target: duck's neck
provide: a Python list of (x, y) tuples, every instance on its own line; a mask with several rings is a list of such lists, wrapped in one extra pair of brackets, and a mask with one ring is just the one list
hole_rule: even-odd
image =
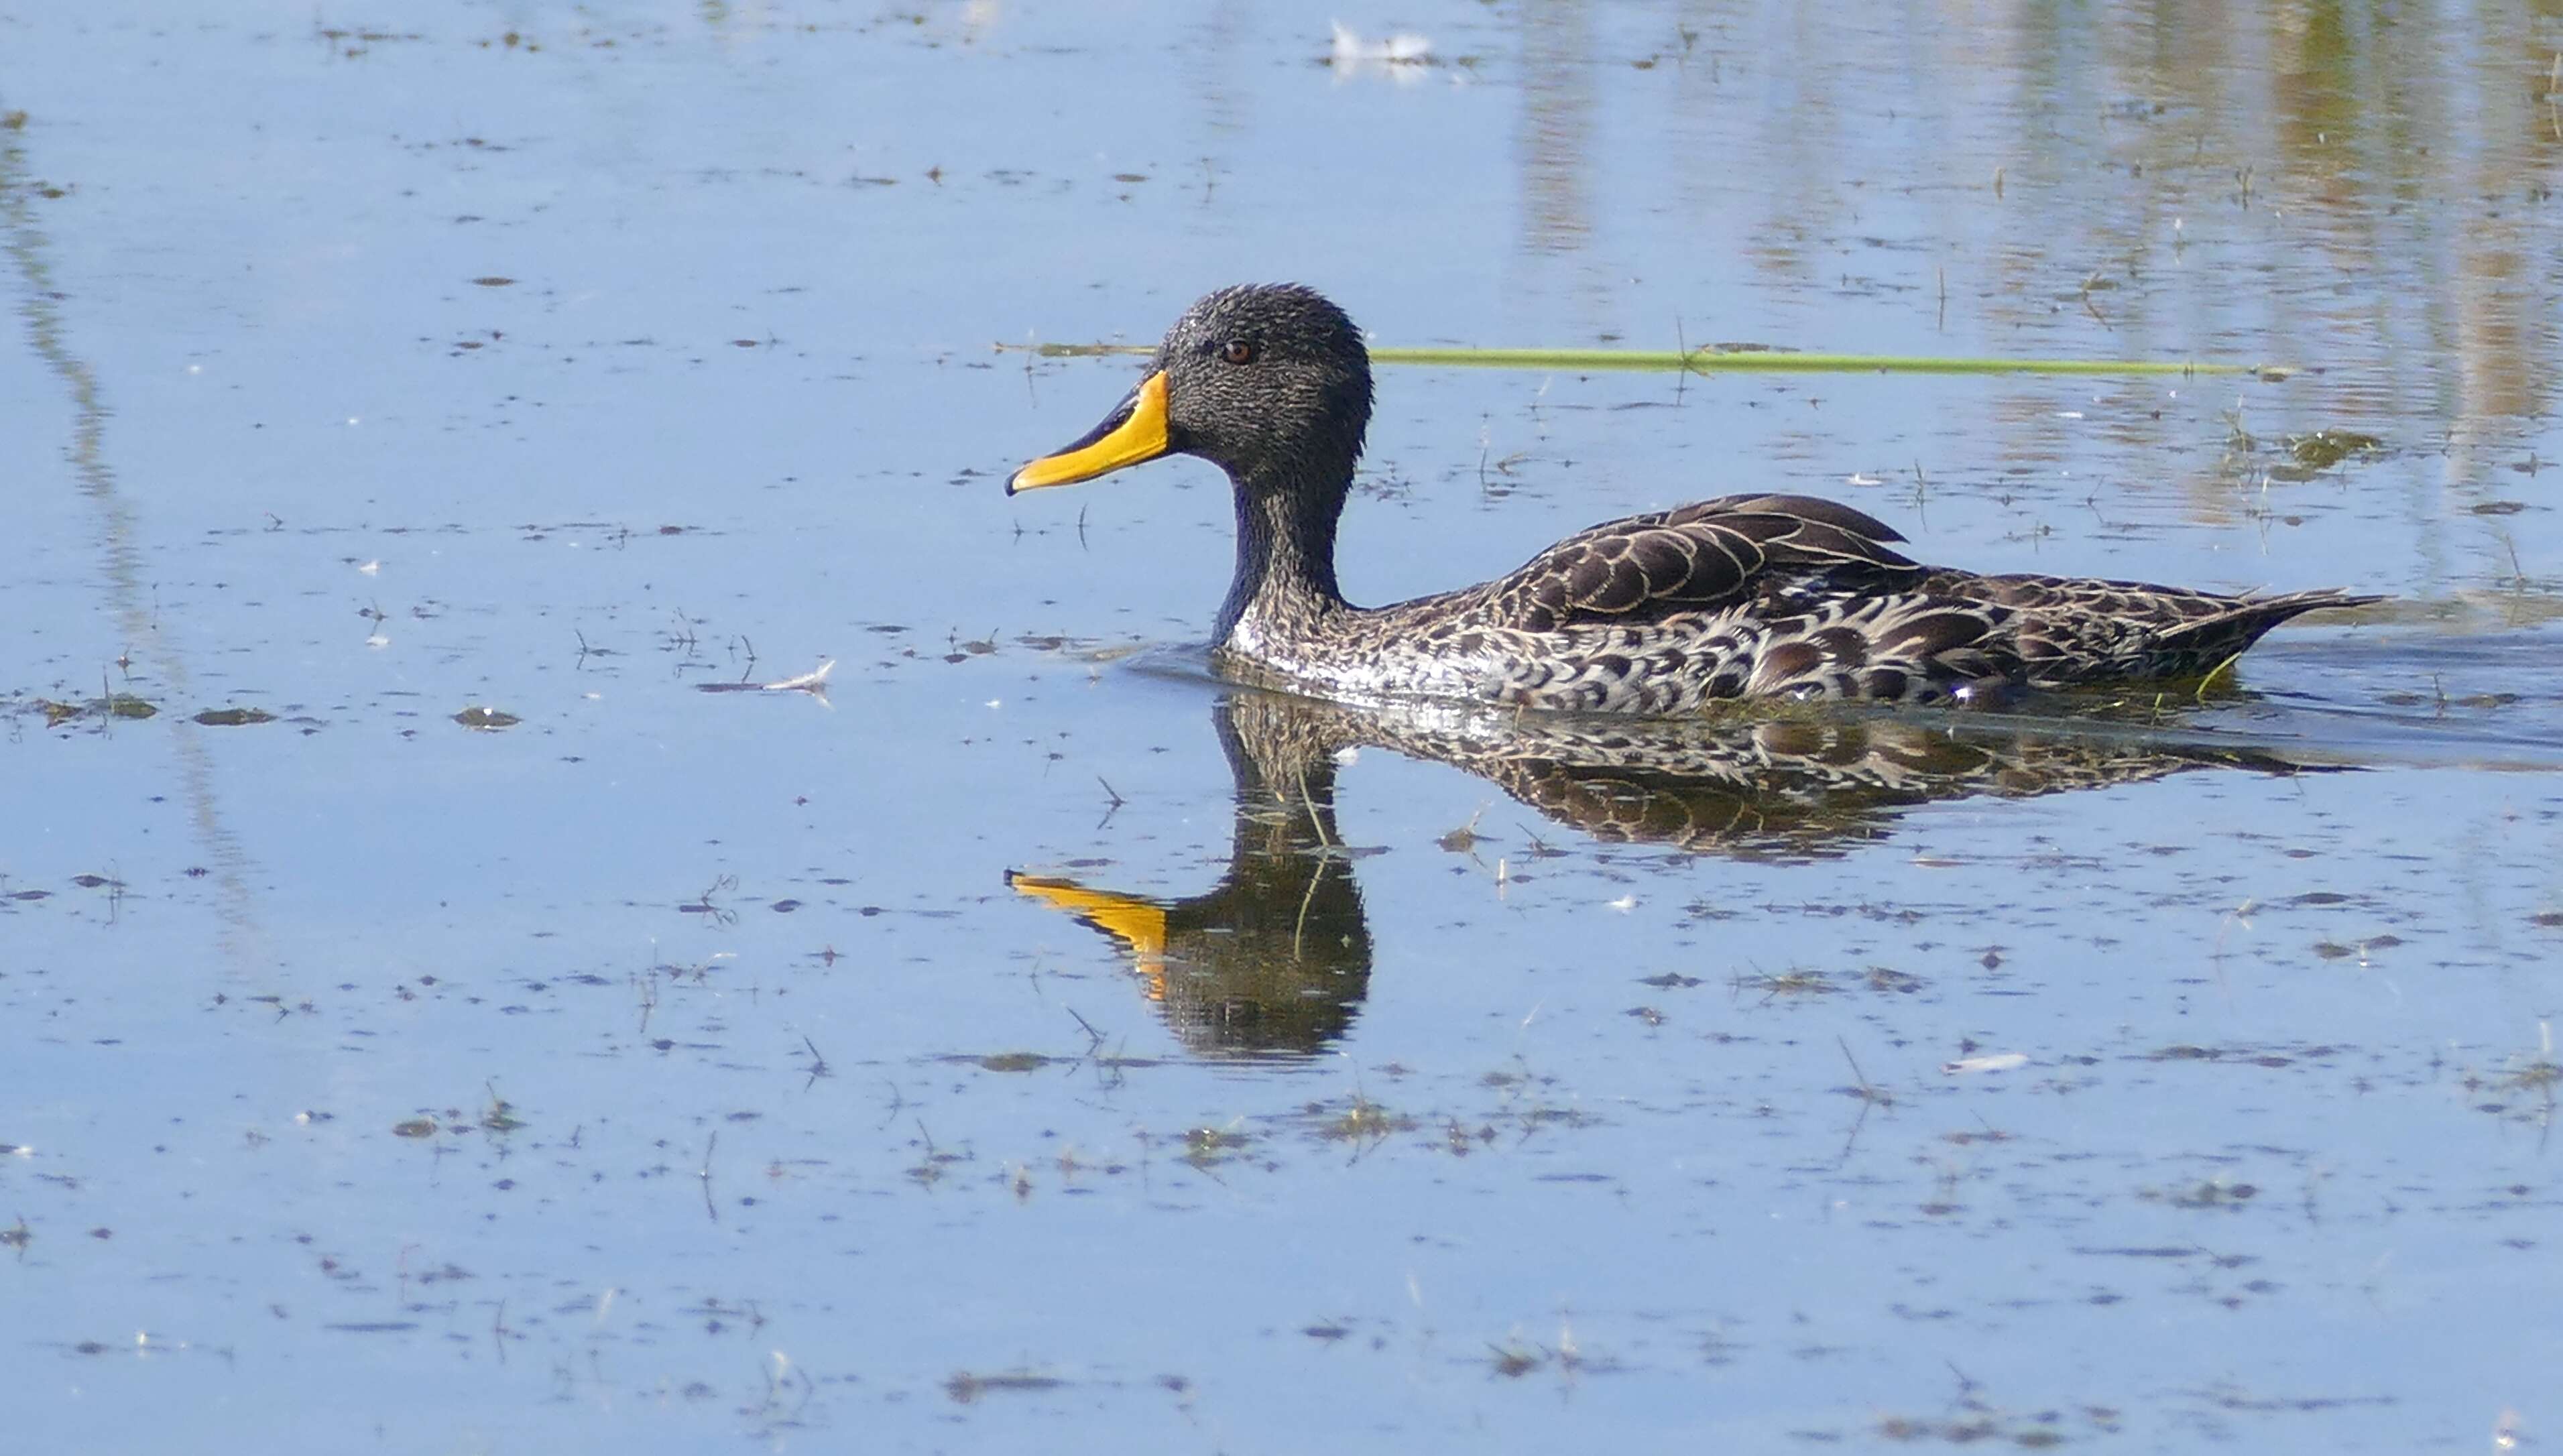
[[(1214, 642), (1252, 650), (1254, 640), (1283, 640), (1304, 636), (1325, 618), (1347, 608), (1337, 585), (1334, 561), (1335, 536), (1350, 473), (1347, 461), (1346, 483), (1321, 488), (1304, 483), (1240, 478), (1235, 482), (1237, 559), (1234, 580), (1216, 624)], [(1248, 629), (1248, 642), (1235, 639), (1242, 623)]]

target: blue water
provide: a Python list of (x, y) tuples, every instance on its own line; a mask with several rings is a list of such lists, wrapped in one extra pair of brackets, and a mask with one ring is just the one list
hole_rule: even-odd
[[(1426, 36), (1426, 65), (1337, 61), (1325, 14), (1199, 6), (471, 5), (405, 19), (130, 2), (0, 15), (0, 1317), (13, 1425), (37, 1450), (1075, 1449), (1751, 1448), (1902, 1440), (2464, 1450), (2551, 1430), (2563, 1280), (2549, 1255), (2563, 807), (2557, 613), (2554, 20), (2521, 7), (2210, 15), (2144, 6), (1825, 15), (1795, 7), (1447, 3), (1337, 18), (1367, 41)], [(1196, 460), (1009, 502), (1003, 473), (1084, 431), (1128, 385), (1131, 360), (1042, 359), (998, 344), (1149, 340), (1205, 287), (1279, 276), (1321, 285), (1385, 343), (1785, 347), (2290, 364), (2288, 379), (1555, 374), (1387, 368), (1341, 569), (1360, 602), (1487, 577), (1588, 522), (1746, 487), (1826, 493), (1892, 521), (1926, 560), (2246, 588), (2353, 587), (2392, 605), (2274, 637), (2210, 703), (2125, 703), (2078, 730), (2119, 764), (2070, 788), (2037, 722), (1964, 724), (1994, 765), (1973, 781), (1827, 790), (1766, 774), (1677, 843), (1528, 807), (1480, 769), (1372, 745), (1306, 760), (1308, 803), (1240, 790), (1199, 646), (1228, 574), (1229, 500)], [(2381, 448), (2297, 479), (2291, 436), (2370, 433)], [(1009, 885), (1010, 872), (1073, 883), (1120, 910), (1081, 917)], [(700, 692), (828, 663), (827, 692)], [(1159, 907), (1174, 956), (1130, 940)]]

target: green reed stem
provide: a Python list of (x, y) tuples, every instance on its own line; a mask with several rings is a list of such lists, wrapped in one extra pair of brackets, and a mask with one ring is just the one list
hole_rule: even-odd
[[(2256, 375), (2266, 379), (2283, 378), (2293, 371), (2284, 367), (2199, 361), (2072, 359), (2065, 358), (1873, 355), (1761, 349), (1667, 351), (1586, 349), (1428, 347), (1374, 347), (1369, 356), (1377, 364), (1591, 372), (1606, 371), (1796, 373), (2031, 374), (2072, 376)], [(1153, 351), (1146, 345), (1045, 343), (1029, 347), (1040, 357), (1145, 356)]]

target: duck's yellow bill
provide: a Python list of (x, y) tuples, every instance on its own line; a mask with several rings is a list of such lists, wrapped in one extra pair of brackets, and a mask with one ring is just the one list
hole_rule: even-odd
[(1167, 376), (1162, 370), (1151, 373), (1087, 435), (1059, 451), (1025, 464), (1008, 480), (1007, 493), (1084, 481), (1123, 467), (1159, 457), (1168, 452)]
[(1089, 889), (1068, 879), (1008, 872), (1008, 883), (1016, 892), (1072, 914), (1122, 942), (1132, 955), (1144, 963), (1162, 957), (1166, 942), (1166, 915), (1163, 908), (1146, 900), (1114, 892)]

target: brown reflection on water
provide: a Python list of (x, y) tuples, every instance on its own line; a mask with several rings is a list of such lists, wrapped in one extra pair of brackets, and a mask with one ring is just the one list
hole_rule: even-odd
[[(1229, 863), (1209, 892), (1170, 901), (1115, 891), (1064, 877), (1009, 872), (1009, 886), (1110, 938), (1187, 1051), (1203, 1056), (1315, 1055), (1348, 1033), (1370, 987), (1374, 941), (1354, 866), (1366, 851), (1347, 847), (1336, 827), (1335, 793), (1341, 751), (1370, 746), (1476, 773), (1539, 815), (1603, 843), (1649, 843), (1736, 860), (1795, 862), (1840, 857), (1888, 838), (1900, 818), (1921, 805), (1977, 796), (2023, 798), (2150, 780), (2205, 767), (2293, 774), (2306, 768), (2257, 749), (2129, 735), (2099, 724), (2042, 720), (1964, 721), (1948, 715), (1785, 715), (1707, 722), (1535, 718), (1458, 708), (1365, 709), (1241, 688), (1215, 706), (1214, 723), (1235, 780), (1234, 830)], [(1442, 850), (1470, 849), (1464, 830), (1441, 840)]]
[(1247, 108), (1252, 93), (1235, 84), (1250, 39), (1249, 14), (1239, 0), (1216, 0), (1203, 14), (1193, 41), (1179, 49), (1187, 83), (1200, 112), (1201, 175), (1195, 179), (1214, 194), (1219, 180), (1230, 172), (1229, 150), (1251, 131), (1253, 116)]
[[(1536, 258), (1577, 251), (1607, 273), (1631, 251), (1616, 236), (1662, 195), (1685, 218), (1754, 217), (1729, 258), (1702, 257), (1700, 269), (1815, 307), (1804, 326), (1826, 344), (1897, 309), (1925, 313), (1962, 349), (2075, 355), (2191, 356), (2317, 366), (2324, 372), (2254, 400), (2305, 428), (2375, 429), (2405, 447), (2477, 441), (2514, 456), (2525, 423), (2555, 413), (2563, 349), (2550, 299), (2563, 292), (2553, 188), (2563, 149), (2563, 9), (2545, 0), (2506, 0), (2447, 14), (2314, 1), (2267, 6), (2140, 0), (2088, 9), (1948, 2), (1918, 12), (1786, 6), (1684, 6), (1654, 36), (1645, 25), (1577, 0), (1537, 0), (1519, 12), (1521, 253)], [(2007, 460), (2049, 464), (2047, 397), (2025, 390), (1995, 420)], [(2212, 523), (2235, 514), (2233, 481), (2213, 474), (2120, 482), (2173, 496), (2190, 517)], [(2143, 415), (2118, 423), (2110, 438), (2137, 451), (2177, 440)], [(2448, 476), (2461, 493), (2491, 466), (2491, 456), (2456, 460)]]
[(1113, 938), (1181, 1042), (1195, 1055), (1316, 1054), (1345, 1034), (1367, 990), (1372, 958), (1367, 918), (1334, 819), (1335, 759), (1316, 728), (1223, 700), (1214, 721), (1236, 785), (1234, 832), (1229, 865), (1209, 893), (1163, 902), (1054, 877), (1009, 873), (1009, 886)]
[[(52, 242), (29, 208), (28, 157), (13, 128), (0, 133), (0, 247), (23, 286), (19, 309), (30, 348), (65, 390), (73, 405), (75, 426), (64, 455), (78, 488), (92, 506), (104, 586), (102, 605), (127, 646), (121, 668), (126, 686), (142, 683), (182, 704), (195, 697), (189, 653), (174, 631), (165, 631), (155, 592), (146, 581), (137, 514), (110, 461), (105, 436), (112, 414), (100, 389), (98, 371), (76, 345), (65, 306), (71, 298), (55, 281)], [(195, 836), (211, 865), (223, 948), (237, 971), (266, 974), (271, 957), (252, 885), (254, 864), (229, 824), (211, 759), (194, 724), (180, 715), (169, 726), (182, 795)]]
[(1592, 232), (1594, 155), (1596, 90), (1593, 21), (1583, 0), (1529, 0), (1522, 13), (1522, 98), (1516, 149), (1522, 199), (1522, 248), (1533, 255), (1559, 255), (1582, 249)]

